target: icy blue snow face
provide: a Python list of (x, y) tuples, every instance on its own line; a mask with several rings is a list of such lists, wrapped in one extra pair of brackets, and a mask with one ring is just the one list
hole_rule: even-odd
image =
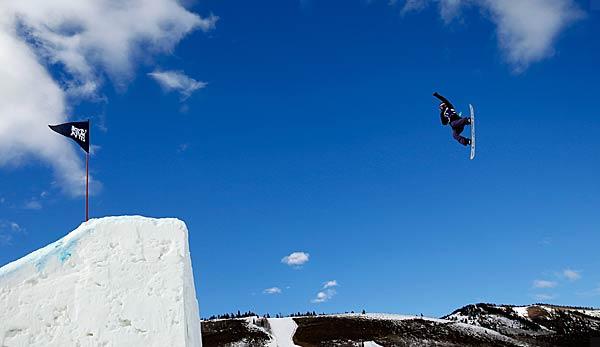
[(49, 261), (56, 259), (63, 265), (74, 253), (80, 238), (85, 235), (89, 234), (92, 230), (82, 229), (75, 231), (71, 237), (67, 236), (16, 261), (8, 264), (1, 268), (0, 269), (0, 279), (6, 277), (15, 272), (15, 271), (28, 265), (33, 266), (38, 273), (44, 270)]
[(64, 243), (62, 239), (58, 241), (53, 244), (53, 249), (48, 252), (49, 253), (44, 254), (35, 262), (35, 266), (38, 272), (44, 271), (43, 270), (48, 261), (55, 257), (63, 264), (71, 257), (74, 250), (77, 244), (77, 240), (75, 239)]

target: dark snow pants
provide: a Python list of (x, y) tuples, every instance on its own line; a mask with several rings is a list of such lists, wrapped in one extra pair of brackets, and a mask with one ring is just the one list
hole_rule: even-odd
[(465, 126), (469, 124), (470, 124), (470, 118), (466, 117), (465, 118), (461, 118), (450, 123), (451, 127), (453, 131), (453, 138), (455, 139), (464, 146), (466, 146), (470, 144), (470, 139), (464, 137), (460, 135), (463, 131)]

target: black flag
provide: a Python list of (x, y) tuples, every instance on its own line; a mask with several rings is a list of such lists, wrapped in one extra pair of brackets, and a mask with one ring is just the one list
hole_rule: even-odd
[(89, 152), (90, 135), (89, 132), (89, 119), (88, 121), (78, 122), (72, 122), (56, 125), (48, 125), (52, 130), (60, 134), (70, 138), (77, 142), (88, 154)]

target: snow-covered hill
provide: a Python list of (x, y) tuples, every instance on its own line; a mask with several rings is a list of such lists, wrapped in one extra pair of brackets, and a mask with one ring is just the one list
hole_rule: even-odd
[(600, 345), (600, 310), (585, 308), (537, 304), (539, 305), (521, 306), (482, 304), (469, 305), (457, 310), (443, 318), (449, 320), (492, 329), (508, 336), (517, 337), (535, 346), (555, 345), (560, 346), (585, 346), (590, 344), (591, 338), (597, 338)]
[(478, 304), (464, 307), (441, 319), (388, 314), (347, 314), (268, 319), (256, 317), (202, 322), (202, 327), (205, 347), (218, 346), (301, 346), (305, 347), (320, 346), (505, 346), (561, 346), (590, 346), (593, 338), (600, 337), (599, 318), (600, 310), (577, 308), (568, 308), (545, 305), (523, 306), (499, 306), (484, 304)]
[(91, 220), (56, 242), (12, 263), (0, 268), (0, 346), (61, 346), (183, 346), (201, 346), (200, 325), (188, 244), (188, 232), (184, 223), (176, 219), (153, 219), (141, 217), (110, 217)]
[(204, 321), (202, 327), (205, 346), (258, 346), (275, 347), (314, 346), (368, 346), (372, 347), (383, 346), (474, 346), (487, 345), (510, 346), (525, 346), (524, 344), (489, 329), (440, 319), (386, 314), (343, 314), (285, 318), (264, 318), (254, 317), (239, 319)]

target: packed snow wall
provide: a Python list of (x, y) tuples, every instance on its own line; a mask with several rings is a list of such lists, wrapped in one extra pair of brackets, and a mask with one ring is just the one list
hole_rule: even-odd
[(0, 268), (0, 346), (101, 346), (110, 347), (161, 346), (201, 346), (200, 323), (189, 250), (187, 228), (182, 221), (175, 219), (154, 219), (137, 217), (111, 217), (90, 220), (63, 238), (12, 263)]

